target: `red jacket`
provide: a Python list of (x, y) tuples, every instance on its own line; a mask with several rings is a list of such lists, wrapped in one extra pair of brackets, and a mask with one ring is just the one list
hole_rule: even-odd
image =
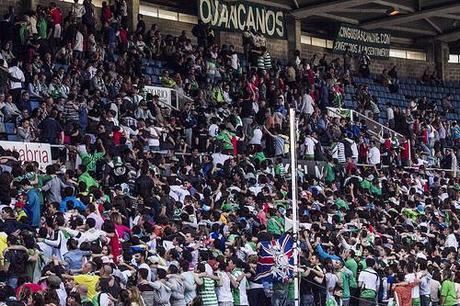
[(409, 143), (407, 141), (402, 144), (401, 157), (402, 160), (409, 160)]

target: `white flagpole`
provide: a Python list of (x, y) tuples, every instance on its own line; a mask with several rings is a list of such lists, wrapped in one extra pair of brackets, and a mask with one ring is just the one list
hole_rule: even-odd
[(296, 150), (297, 138), (297, 130), (295, 109), (291, 107), (289, 113), (290, 135), (290, 144), (291, 178), (292, 208), (293, 233), (294, 247), (293, 251), (294, 261), (294, 305), (297, 306), (299, 305), (299, 285), (298, 262), (298, 223), (297, 182), (297, 154)]

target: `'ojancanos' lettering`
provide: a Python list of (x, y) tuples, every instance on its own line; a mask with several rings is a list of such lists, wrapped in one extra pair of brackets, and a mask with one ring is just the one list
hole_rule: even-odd
[(244, 5), (239, 5), (238, 8), (238, 15), (237, 13), (239, 29), (242, 30), (244, 30), (246, 25), (246, 21), (245, 23), (243, 17), (246, 13), (246, 9)]
[(246, 28), (258, 31), (266, 35), (278, 38), (285, 38), (285, 31), (284, 12), (274, 8), (248, 3), (243, 1), (229, 4), (225, 3), (221, 0), (198, 0), (198, 11), (199, 17), (204, 23), (208, 23), (215, 27), (230, 30), (238, 30), (242, 31)]
[(256, 12), (256, 18), (257, 28), (258, 28), (263, 32), (261, 33), (266, 34), (266, 22), (265, 24), (266, 17), (265, 19), (266, 13), (265, 15), (263, 10), (257, 9)]

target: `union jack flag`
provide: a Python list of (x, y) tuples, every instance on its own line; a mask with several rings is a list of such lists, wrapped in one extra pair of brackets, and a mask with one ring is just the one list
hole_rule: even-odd
[(261, 246), (259, 250), (259, 255), (256, 272), (256, 276), (255, 280), (262, 282), (281, 282), (285, 283), (292, 277), (294, 269), (294, 257), (293, 240), (290, 235), (284, 235), (277, 239), (270, 241), (264, 241), (260, 242)]

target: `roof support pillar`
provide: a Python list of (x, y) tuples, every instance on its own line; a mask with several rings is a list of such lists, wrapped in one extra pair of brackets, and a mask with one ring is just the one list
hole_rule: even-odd
[(449, 57), (449, 47), (447, 42), (438, 41), (434, 41), (434, 52), (435, 66), (439, 77), (443, 80), (445, 80), (447, 76), (447, 68)]
[(295, 55), (295, 51), (297, 50), (301, 51), (301, 23), (300, 19), (297, 19), (291, 16), (292, 17), (287, 17), (286, 23), (286, 27), (288, 42), (288, 55), (289, 59), (294, 59)]

